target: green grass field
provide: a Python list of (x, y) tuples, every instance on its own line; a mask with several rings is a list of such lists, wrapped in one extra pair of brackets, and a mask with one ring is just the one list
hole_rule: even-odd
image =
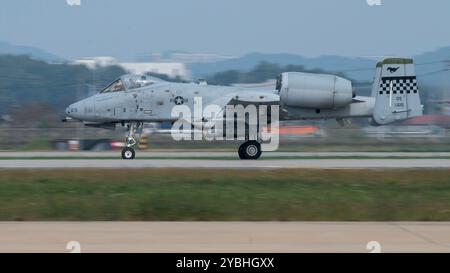
[(91, 169), (87, 170), (0, 170), (0, 221), (21, 221), (104, 220), (185, 221), (198, 220), (231, 221), (244, 220), (269, 221), (450, 221), (450, 170), (441, 169), (393, 170), (272, 170), (262, 171), (240, 170), (194, 170), (172, 169), (110, 170)]

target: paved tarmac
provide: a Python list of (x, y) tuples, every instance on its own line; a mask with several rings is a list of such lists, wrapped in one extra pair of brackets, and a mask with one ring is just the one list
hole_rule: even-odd
[(0, 252), (70, 252), (66, 249), (68, 242), (75, 241), (79, 243), (81, 252), (364, 252), (368, 253), (367, 244), (373, 240), (379, 244), (381, 252), (450, 252), (450, 222), (433, 223), (429, 222), (379, 223), (353, 222), (0, 222)]
[(291, 168), (332, 169), (374, 169), (397, 168), (450, 168), (450, 159), (390, 159), (379, 158), (375, 159), (281, 159), (276, 160), (272, 159), (258, 160), (231, 160), (191, 159), (151, 159), (133, 160), (111, 159), (14, 159), (0, 160), (0, 168), (21, 169), (27, 168), (38, 169), (82, 168), (119, 168), (123, 169), (142, 168), (178, 168), (235, 169), (268, 169)]
[[(266, 158), (301, 157), (359, 157), (382, 158), (391, 157), (428, 158), (436, 158), (445, 157), (450, 158), (450, 152), (263, 152), (262, 158)], [(82, 157), (89, 158), (120, 158), (120, 151), (75, 151), (71, 152), (65, 151), (32, 151), (28, 152), (8, 151), (0, 151), (0, 158), (53, 158), (57, 157), (68, 158), (78, 158)], [(198, 158), (237, 157), (237, 152), (211, 151), (174, 150), (173, 150), (167, 151), (137, 151), (137, 158), (149, 158), (153, 157), (160, 158)]]

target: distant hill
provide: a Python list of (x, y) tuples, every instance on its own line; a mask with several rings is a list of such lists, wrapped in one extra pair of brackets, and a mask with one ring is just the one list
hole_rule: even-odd
[(424, 83), (427, 85), (435, 87), (444, 88), (450, 93), (450, 71), (442, 71), (445, 69), (450, 69), (450, 46), (438, 49), (434, 51), (427, 52), (414, 57), (416, 64), (416, 69), (420, 82)]
[[(363, 68), (374, 67), (377, 61), (363, 58), (353, 58), (337, 56), (322, 56), (315, 58), (308, 58), (298, 55), (283, 53), (275, 54), (251, 53), (235, 59), (212, 63), (202, 63), (190, 64), (189, 67), (191, 69), (193, 77), (202, 77), (227, 70), (249, 71), (262, 61), (284, 66), (289, 65), (301, 65), (308, 69), (320, 69), (328, 71), (334, 71), (339, 72), (343, 70), (350, 70)], [(345, 73), (351, 78), (360, 79), (370, 79), (372, 71), (357, 71)]]
[[(375, 67), (378, 60), (363, 58), (357, 58), (327, 55), (313, 58), (307, 58), (299, 55), (289, 54), (274, 54), (252, 53), (239, 58), (212, 63), (203, 63), (189, 64), (194, 79), (201, 78), (216, 79), (220, 77), (242, 78), (242, 75), (247, 76), (256, 73), (255, 69), (264, 62), (278, 65), (283, 68), (288, 65), (303, 67), (307, 70), (320, 70), (329, 73), (339, 74), (352, 80), (358, 95), (371, 95), (371, 83), (373, 79)], [(416, 65), (416, 72), (421, 92), (421, 96), (427, 113), (433, 113), (436, 105), (432, 101), (444, 99), (450, 99), (450, 47), (444, 47), (436, 50), (424, 53), (413, 57)]]
[(0, 41), (0, 55), (26, 55), (34, 59), (41, 60), (48, 62), (60, 62), (64, 61), (64, 59), (56, 55), (35, 47), (18, 45), (14, 45), (4, 41)]
[[(228, 70), (235, 70), (247, 72), (251, 70), (263, 61), (280, 65), (301, 65), (308, 69), (320, 69), (325, 71), (342, 72), (349, 78), (361, 82), (372, 81), (375, 67), (377, 60), (365, 58), (361, 58), (327, 55), (311, 58), (304, 57), (300, 55), (282, 53), (278, 54), (250, 53), (239, 58), (212, 63), (200, 63), (188, 64), (194, 78), (205, 78), (210, 75)], [(445, 64), (438, 61), (450, 60), (450, 47), (445, 47), (439, 49), (421, 54), (413, 57), (417, 65), (416, 68), (418, 76), (424, 75), (421, 81), (427, 84), (439, 86), (445, 85), (450, 86), (450, 73), (433, 73), (445, 68)]]

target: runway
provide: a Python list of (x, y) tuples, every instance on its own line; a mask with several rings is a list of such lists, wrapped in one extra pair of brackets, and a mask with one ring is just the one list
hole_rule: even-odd
[(69, 252), (66, 248), (69, 241), (79, 242), (81, 252), (271, 252), (369, 252), (366, 245), (372, 241), (378, 242), (382, 252), (450, 252), (450, 223), (412, 223), (314, 222), (0, 222), (0, 252)]
[(179, 168), (218, 169), (268, 169), (291, 168), (332, 169), (370, 169), (393, 168), (450, 168), (450, 159), (390, 159), (379, 158), (375, 159), (281, 159), (276, 160), (272, 159), (254, 160), (237, 160), (187, 159), (155, 159), (131, 160), (109, 159), (22, 159), (0, 160), (0, 169), (22, 169), (26, 168), (47, 169), (74, 168), (111, 168), (115, 169), (156, 168)]
[[(264, 152), (261, 158), (309, 158), (313, 157), (318, 158), (343, 158), (354, 157), (377, 158), (450, 158), (450, 152)], [(116, 158), (120, 158), (120, 151), (31, 151), (27, 152), (9, 151), (0, 151), (0, 158), (6, 159), (11, 158), (108, 158), (112, 159)], [(137, 158), (143, 158), (147, 159), (156, 158), (219, 158), (224, 157), (237, 158), (237, 152), (217, 151), (203, 151), (181, 150), (166, 150), (164, 151), (137, 151)]]

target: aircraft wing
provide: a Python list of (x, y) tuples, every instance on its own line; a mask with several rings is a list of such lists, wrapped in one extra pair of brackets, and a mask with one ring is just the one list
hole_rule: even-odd
[(264, 104), (272, 105), (270, 104), (278, 104), (279, 102), (279, 95), (276, 94), (272, 92), (267, 92), (251, 91), (253, 92), (248, 92), (240, 94), (235, 95), (230, 103), (231, 104), (236, 105), (240, 104), (244, 105), (253, 104), (259, 105)]
[(244, 106), (251, 105), (279, 105), (279, 96), (272, 91), (254, 91), (250, 92), (238, 92), (226, 95), (218, 98), (210, 102), (209, 105), (216, 105), (221, 108), (221, 112), (217, 113), (216, 117), (218, 118), (223, 117), (224, 112), (226, 105), (240, 105)]

